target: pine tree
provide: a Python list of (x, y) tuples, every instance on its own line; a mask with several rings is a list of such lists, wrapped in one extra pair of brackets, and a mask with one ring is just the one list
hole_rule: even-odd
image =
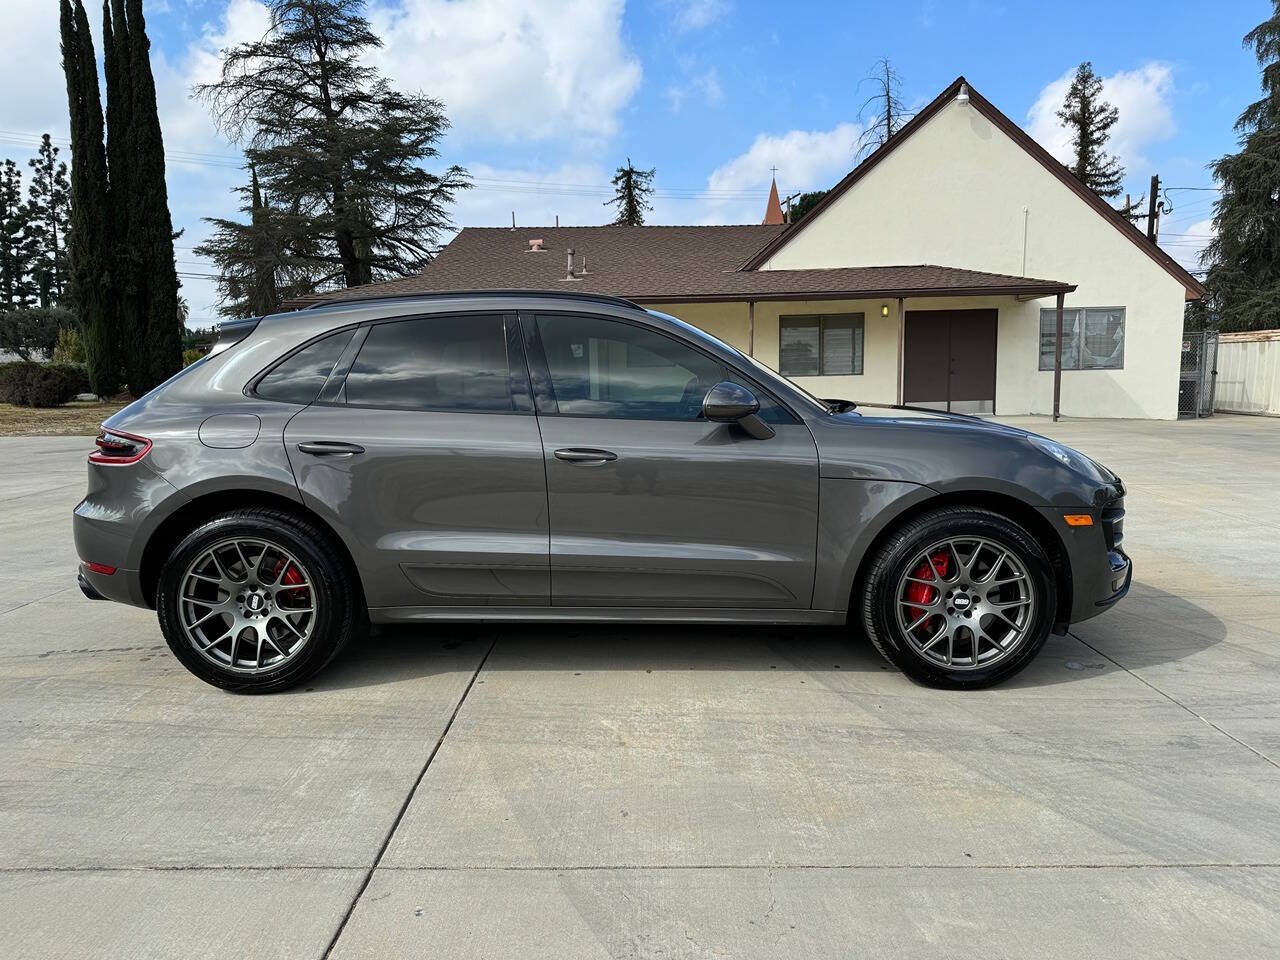
[[(437, 144), (449, 125), (440, 103), (422, 94), (399, 93), (361, 58), (382, 45), (363, 15), (366, 0), (268, 0), (272, 27), (263, 39), (226, 50), (220, 80), (196, 87), (195, 94), (208, 103), (219, 126), (245, 149), (246, 156), (277, 209), (291, 211), (281, 225), (290, 227), (287, 247), (292, 258), (308, 253), (311, 285), (336, 282), (348, 287), (420, 272), (431, 257), (440, 233), (451, 226), (446, 207), (469, 182), (462, 167), (450, 166), (437, 176), (421, 165), (438, 157)], [(308, 238), (322, 238), (323, 244), (309, 244)]]
[(12, 159), (6, 159), (0, 167), (0, 309), (7, 310), (23, 309), (33, 305), (29, 236), (29, 209), (22, 199), (21, 172)]
[(790, 223), (797, 223), (807, 215), (826, 195), (829, 191), (823, 190), (801, 193), (789, 207)]
[(1078, 179), (1101, 197), (1109, 199), (1120, 196), (1125, 171), (1117, 159), (1104, 151), (1112, 129), (1118, 119), (1118, 109), (1101, 99), (1103, 81), (1094, 74), (1091, 62), (1085, 61), (1079, 65), (1057, 116), (1065, 127), (1071, 131), (1074, 159), (1068, 166)]
[(33, 275), (41, 306), (46, 307), (63, 304), (67, 274), (66, 246), (70, 212), (70, 199), (66, 163), (58, 161), (59, 148), (52, 145), (50, 137), (46, 132), (42, 138), (36, 157), (28, 160), (32, 179), (28, 189), (29, 233)]
[(245, 201), (240, 211), (248, 215), (248, 222), (206, 217), (214, 229), (210, 240), (196, 248), (195, 252), (214, 261), (219, 269), (220, 315), (234, 318), (260, 316), (280, 311), (281, 301), (311, 292), (310, 267), (321, 253), (317, 238), (307, 236), (299, 226), (304, 219), (296, 209), (282, 210), (272, 206), (262, 191), (255, 169), (250, 166), (250, 185), (238, 189)]
[(901, 97), (901, 78), (887, 58), (880, 58), (863, 81), (873, 84), (874, 92), (864, 101), (859, 110), (859, 120), (863, 122), (864, 129), (855, 147), (855, 154), (859, 159), (868, 155), (886, 143), (915, 114), (907, 109)]
[(1208, 268), (1206, 284), (1222, 331), (1270, 329), (1280, 327), (1280, 0), (1273, 0), (1273, 15), (1244, 36), (1244, 46), (1253, 48), (1261, 70), (1262, 98), (1246, 107), (1235, 124), (1241, 147), (1238, 153), (1226, 155), (1213, 163), (1210, 167), (1221, 188), (1214, 207), (1215, 237), (1206, 248), (1202, 261)]
[(656, 173), (656, 167), (646, 171), (636, 169), (628, 156), (626, 166), (617, 168), (615, 176), (611, 182), (615, 188), (615, 197), (605, 202), (606, 206), (615, 205), (617, 212), (613, 225), (639, 226), (644, 224), (645, 214), (653, 209), (648, 199), (653, 191), (652, 182)]
[(109, 206), (103, 120), (96, 61), (90, 28), (81, 0), (60, 0), (60, 30), (63, 65), (67, 83), (72, 151), (70, 186), (71, 215), (67, 249), (71, 298), (77, 308), (79, 325), (83, 336), (91, 390), (100, 395), (112, 395), (119, 390), (119, 344), (109, 287), (110, 269)]

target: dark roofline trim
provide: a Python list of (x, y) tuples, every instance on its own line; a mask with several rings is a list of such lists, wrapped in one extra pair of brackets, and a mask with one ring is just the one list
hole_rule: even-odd
[(635, 294), (629, 298), (641, 304), (673, 304), (691, 302), (751, 302), (894, 299), (900, 298), (1008, 296), (1029, 295), (1044, 297), (1074, 292), (1078, 286), (1074, 284), (1055, 284), (1051, 286), (1010, 285), (1006, 286), (966, 286), (919, 288), (894, 288), (859, 290), (836, 290), (820, 292), (764, 292), (732, 296), (723, 294), (701, 294), (681, 296), (668, 293), (650, 296)]
[(873, 169), (917, 130), (954, 99), (962, 85), (967, 86), (971, 105), (981, 113), (1077, 195), (1091, 206), (1168, 273), (1184, 285), (1188, 299), (1198, 299), (1206, 295), (1204, 285), (1076, 177), (1024, 131), (974, 89), (964, 76), (960, 76), (901, 128), (885, 145), (865, 159), (831, 189), (800, 223), (778, 235), (753, 255), (743, 266), (743, 270), (755, 270), (815, 220), (820, 213)]
[(649, 294), (630, 294), (626, 297), (575, 291), (557, 291), (540, 288), (519, 289), (497, 288), (450, 289), (378, 296), (351, 296), (340, 299), (304, 300), (297, 298), (285, 304), (298, 304), (291, 309), (311, 310), (339, 306), (349, 307), (410, 300), (434, 300), (461, 297), (501, 296), (580, 300), (586, 302), (598, 302), (643, 309), (641, 304), (718, 303), (734, 303), (786, 301), (861, 300), (936, 297), (1029, 296), (1036, 298), (1074, 292), (1078, 285), (1065, 283), (1028, 282), (1015, 284), (932, 287), (897, 287), (862, 289), (835, 289), (823, 291), (763, 291), (738, 294), (674, 294), (667, 292)]

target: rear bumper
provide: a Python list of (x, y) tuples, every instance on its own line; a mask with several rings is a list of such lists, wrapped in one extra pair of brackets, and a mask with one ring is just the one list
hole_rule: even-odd
[(88, 580), (83, 570), (77, 574), (77, 582), (82, 593), (87, 599), (94, 600), (106, 600), (107, 598), (101, 595), (92, 585)]
[(86, 598), (93, 600), (106, 600), (119, 602), (141, 607), (149, 607), (150, 604), (143, 594), (140, 574), (135, 570), (119, 569), (110, 575), (94, 572), (81, 563), (77, 575), (77, 584)]

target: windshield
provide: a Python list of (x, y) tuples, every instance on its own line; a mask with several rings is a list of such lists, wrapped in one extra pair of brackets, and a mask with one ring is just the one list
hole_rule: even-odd
[(798, 395), (800, 399), (809, 402), (817, 412), (830, 413), (830, 405), (820, 400), (792, 381), (785, 378), (762, 362), (714, 336), (676, 317), (658, 311), (648, 310), (651, 315), (673, 322), (692, 335), (709, 342), (729, 352), (752, 368), (756, 375), (766, 386), (780, 390), (786, 395)]

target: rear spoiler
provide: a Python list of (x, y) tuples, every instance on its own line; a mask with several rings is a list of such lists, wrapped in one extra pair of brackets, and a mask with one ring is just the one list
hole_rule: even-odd
[(225, 350), (246, 338), (254, 331), (262, 318), (247, 318), (227, 321), (219, 325), (217, 329), (217, 337), (208, 355), (213, 356)]

